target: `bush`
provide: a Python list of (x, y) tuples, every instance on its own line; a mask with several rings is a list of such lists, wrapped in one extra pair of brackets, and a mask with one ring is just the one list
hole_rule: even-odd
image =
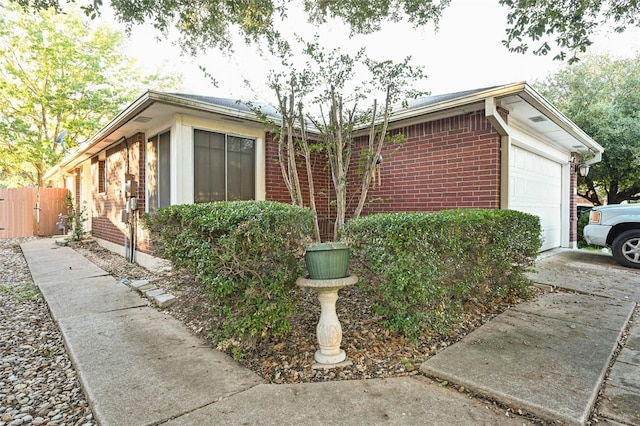
[(428, 213), (397, 213), (372, 215), (349, 221), (343, 229), (343, 238), (352, 248), (352, 270), (361, 276), (361, 287), (372, 294), (375, 301), (374, 311), (383, 317), (388, 327), (414, 339), (427, 329), (442, 334), (459, 318), (467, 301), (483, 303), (512, 296), (526, 296), (530, 282), (523, 273), (533, 264), (541, 244), (539, 219), (535, 216), (510, 210), (482, 210), (460, 209)]
[(173, 206), (160, 209), (154, 214), (143, 214), (143, 225), (150, 231), (154, 254), (169, 260), (178, 269), (185, 268), (194, 274), (198, 282), (206, 287), (218, 313), (223, 317), (217, 340), (253, 336), (262, 337), (283, 335), (290, 331), (289, 316), (295, 308), (293, 287), (298, 276), (305, 275), (301, 260), (304, 253), (304, 247), (313, 234), (312, 213), (308, 209), (274, 202), (260, 201), (237, 201)]
[(577, 244), (578, 248), (585, 248), (590, 246), (584, 238), (583, 232), (584, 228), (588, 225), (589, 221), (589, 213), (585, 213), (578, 219), (577, 226)]

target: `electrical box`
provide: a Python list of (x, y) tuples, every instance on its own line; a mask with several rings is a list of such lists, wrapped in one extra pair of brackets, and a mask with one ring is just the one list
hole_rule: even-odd
[(137, 210), (137, 198), (135, 197), (133, 197), (129, 200), (130, 204), (130, 210)]
[(122, 209), (121, 211), (120, 209), (120, 219), (122, 223), (128, 223), (129, 219), (129, 214), (126, 209)]
[(125, 182), (125, 192), (127, 197), (135, 197), (137, 193), (137, 182), (134, 180), (130, 180)]

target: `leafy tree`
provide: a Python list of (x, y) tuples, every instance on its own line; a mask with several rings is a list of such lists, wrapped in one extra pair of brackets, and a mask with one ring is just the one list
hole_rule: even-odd
[(540, 43), (534, 50), (535, 55), (547, 55), (552, 49), (549, 38), (555, 36), (553, 42), (560, 50), (554, 58), (564, 60), (570, 52), (569, 63), (576, 62), (578, 54), (585, 52), (588, 46), (592, 44), (591, 36), (598, 28), (613, 25), (613, 31), (622, 32), (629, 26), (640, 26), (640, 3), (636, 0), (618, 0), (614, 1), (602, 0), (499, 0), (501, 4), (509, 8), (508, 18), (507, 39), (503, 42), (511, 51), (523, 53), (529, 50), (528, 41)]
[(47, 169), (59, 161), (66, 152), (88, 138), (149, 85), (164, 87), (173, 86), (180, 80), (175, 77), (161, 78), (155, 74), (143, 75), (123, 53), (125, 39), (122, 34), (103, 26), (90, 30), (78, 13), (57, 14), (52, 10), (45, 10), (34, 14), (25, 12), (14, 6), (4, 5), (0, 18), (0, 186), (43, 186), (42, 176)]
[[(112, 0), (111, 4), (120, 21), (132, 24), (151, 22), (159, 31), (166, 32), (174, 26), (181, 32), (184, 44), (193, 51), (205, 46), (230, 47), (230, 35), (238, 28), (249, 40), (274, 30), (274, 17), (285, 16), (294, 8), (302, 8), (307, 15), (309, 22), (319, 24), (330, 18), (342, 19), (355, 33), (369, 33), (379, 30), (383, 21), (408, 22), (417, 28), (431, 22), (437, 25), (443, 12), (450, 5), (450, 0), (383, 0), (337, 1), (301, 0), (294, 2), (267, 0), (228, 0), (214, 1), (168, 0), (148, 1)], [(509, 9), (508, 13), (505, 45), (512, 51), (524, 53), (529, 50), (529, 43), (541, 43), (532, 50), (537, 55), (546, 55), (553, 49), (551, 43), (561, 50), (556, 55), (556, 59), (565, 59), (571, 53), (570, 61), (575, 61), (578, 53), (584, 53), (591, 42), (590, 36), (597, 28), (612, 25), (615, 31), (622, 32), (629, 26), (640, 25), (640, 3), (636, 0), (497, 0)], [(16, 0), (26, 8), (61, 7), (61, 0)], [(88, 15), (95, 16), (102, 6), (102, 0), (77, 0)]]
[(588, 56), (584, 61), (572, 66), (568, 66), (554, 74), (538, 85), (540, 92), (553, 103), (581, 128), (605, 148), (602, 161), (594, 165), (586, 178), (579, 177), (579, 194), (599, 206), (605, 199), (608, 204), (618, 204), (624, 200), (640, 200), (640, 55), (627, 59), (615, 59), (607, 55)]
[[(294, 205), (304, 205), (303, 188), (305, 184), (300, 178), (298, 160), (304, 159), (309, 207), (316, 213), (314, 184), (311, 165), (314, 152), (327, 156), (335, 195), (336, 219), (334, 230), (334, 241), (345, 223), (349, 201), (354, 200), (353, 217), (359, 217), (367, 201), (367, 196), (382, 149), (388, 143), (398, 143), (404, 140), (402, 135), (390, 136), (387, 131), (389, 119), (395, 106), (401, 101), (424, 94), (411, 88), (411, 83), (424, 77), (422, 69), (411, 67), (409, 58), (398, 64), (388, 61), (377, 62), (367, 57), (363, 49), (353, 55), (342, 52), (339, 48), (327, 52), (320, 45), (317, 38), (312, 42), (297, 40), (303, 44), (303, 54), (307, 59), (303, 66), (297, 68), (289, 60), (295, 56), (289, 43), (277, 37), (271, 40), (271, 50), (282, 62), (284, 70), (280, 72), (272, 70), (269, 75), (269, 83), (277, 98), (277, 108), (282, 118), (278, 127), (279, 161), (283, 177)], [(348, 178), (356, 174), (359, 187), (353, 194), (349, 194)], [(356, 70), (361, 67), (367, 71), (371, 79), (362, 81), (356, 78)], [(364, 135), (366, 140), (363, 146), (358, 145), (358, 135)], [(320, 238), (316, 214), (316, 239)], [(352, 160), (357, 160), (358, 170), (354, 170)], [(369, 108), (361, 108), (360, 103), (371, 104)], [(265, 121), (267, 116), (254, 107)]]

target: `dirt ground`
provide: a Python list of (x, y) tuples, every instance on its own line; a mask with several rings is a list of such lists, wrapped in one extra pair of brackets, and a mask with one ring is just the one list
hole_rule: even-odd
[[(217, 345), (218, 349), (223, 350), (243, 365), (252, 370), (271, 383), (288, 383), (377, 378), (418, 374), (419, 365), (433, 355), (459, 340), (474, 329), (510, 307), (509, 303), (492, 306), (469, 306), (465, 316), (458, 326), (445, 335), (425, 335), (417, 342), (409, 342), (400, 335), (386, 330), (381, 321), (370, 309), (372, 303), (363, 292), (354, 286), (341, 289), (337, 306), (337, 313), (342, 326), (343, 338), (341, 347), (346, 351), (348, 360), (352, 362), (351, 366), (327, 370), (312, 370), (313, 356), (317, 348), (315, 329), (320, 313), (320, 306), (313, 291), (293, 287), (292, 291), (301, 292), (302, 305), (300, 310), (291, 317), (292, 332), (280, 340), (228, 341)], [(132, 265), (123, 257), (101, 247), (95, 242), (70, 243), (75, 250), (118, 279), (148, 279), (177, 297), (177, 302), (164, 310), (182, 322), (195, 334), (215, 345), (211, 335), (215, 327), (215, 319), (207, 296), (203, 289), (189, 274), (182, 272), (153, 273), (137, 265)]]

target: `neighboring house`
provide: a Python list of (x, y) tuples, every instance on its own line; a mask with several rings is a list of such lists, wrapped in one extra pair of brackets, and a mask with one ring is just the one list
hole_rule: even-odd
[[(559, 247), (574, 247), (576, 239), (576, 164), (582, 160), (591, 164), (600, 161), (603, 148), (568, 119), (525, 82), (422, 98), (395, 112), (391, 118), (390, 131), (405, 134), (406, 143), (386, 148), (375, 185), (369, 192), (370, 202), (364, 212), (431, 211), (452, 208), (484, 208), (520, 210), (540, 216), (543, 232), (543, 250)], [(89, 229), (101, 245), (124, 254), (141, 264), (152, 267), (153, 259), (145, 232), (136, 225), (140, 213), (176, 204), (238, 199), (290, 201), (277, 161), (277, 147), (270, 132), (246, 105), (227, 99), (149, 91), (140, 97), (99, 132), (64, 159), (44, 177), (55, 185), (70, 188), (81, 206), (86, 200), (90, 214)], [(330, 175), (326, 163), (320, 158), (314, 166), (319, 217), (332, 220)], [(266, 107), (263, 111), (277, 119), (275, 111)]]

